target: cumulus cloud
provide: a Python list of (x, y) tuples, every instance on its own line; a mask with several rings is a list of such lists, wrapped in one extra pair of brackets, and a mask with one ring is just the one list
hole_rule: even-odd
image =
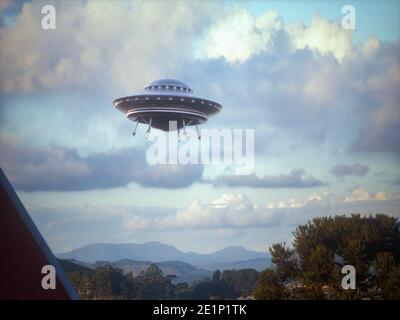
[(339, 62), (350, 55), (352, 51), (351, 35), (351, 31), (342, 28), (339, 22), (331, 22), (317, 14), (312, 17), (312, 18), (308, 26), (304, 26), (304, 23), (296, 22), (287, 26), (287, 30), (290, 36), (291, 41), (296, 49), (300, 49), (309, 48), (317, 51), (323, 54), (332, 54)]
[[(219, 248), (234, 244), (253, 246), (255, 242), (264, 247), (271, 243), (290, 239), (290, 235), (297, 225), (305, 223), (313, 217), (355, 213), (372, 214), (379, 212), (383, 212), (396, 217), (400, 217), (400, 196), (393, 193), (385, 200), (377, 194), (389, 193), (381, 191), (372, 196), (379, 200), (368, 199), (351, 202), (344, 201), (349, 194), (339, 195), (325, 192), (315, 193), (304, 199), (293, 199), (257, 204), (243, 194), (225, 194), (207, 203), (197, 200), (180, 209), (171, 207), (91, 206), (45, 207), (31, 206), (27, 208), (54, 251), (61, 252), (67, 247), (77, 247), (90, 243), (107, 241), (116, 243), (152, 241), (156, 240), (174, 244), (179, 248), (183, 247), (187, 250), (193, 250), (198, 246), (210, 245), (217, 242)], [(181, 239), (188, 238), (197, 240), (185, 246)]]
[(341, 214), (360, 213), (364, 214), (385, 213), (396, 217), (400, 217), (400, 193), (381, 191), (374, 193), (369, 192), (363, 188), (358, 187), (353, 190), (344, 194), (338, 194), (326, 192), (314, 193), (302, 201), (294, 198), (267, 203), (267, 209), (273, 209), (290, 210), (288, 212), (292, 212), (294, 217), (296, 211), (300, 218), (303, 214), (303, 220), (312, 218), (313, 216), (317, 216)]
[(238, 176), (234, 175), (228, 176), (220, 176), (212, 180), (212, 183), (216, 186), (243, 187), (242, 186), (248, 187), (259, 188), (307, 188), (318, 187), (323, 186), (328, 184), (316, 178), (311, 175), (306, 176), (305, 169), (294, 169), (289, 174), (271, 175), (266, 175), (263, 177), (259, 177), (255, 174), (244, 176)]
[(332, 193), (324, 192), (319, 193), (314, 193), (304, 200), (303, 201), (293, 198), (286, 200), (282, 200), (275, 202), (270, 202), (267, 204), (267, 208), (272, 209), (281, 208), (290, 208), (313, 207), (333, 207), (338, 205), (341, 201), (340, 197)]
[(336, 165), (331, 169), (331, 173), (335, 175), (336, 177), (349, 176), (353, 175), (354, 176), (364, 176), (369, 170), (369, 166), (364, 164), (356, 163), (352, 165), (340, 164)]
[(328, 208), (331, 209), (335, 209), (339, 207), (342, 202), (341, 197), (335, 194), (326, 192), (322, 192), (318, 193), (314, 193), (309, 196), (304, 200), (298, 200), (293, 198), (286, 200), (282, 200), (275, 202), (269, 202), (266, 206), (270, 209), (283, 209), (304, 208), (321, 210), (323, 211)]
[[(208, 91), (225, 105), (229, 105), (229, 120), (258, 128), (267, 124), (279, 128), (284, 128), (286, 133), (292, 132), (294, 139), (299, 138), (309, 143), (326, 141), (330, 137), (346, 136), (349, 152), (373, 152), (398, 153), (400, 149), (400, 133), (397, 129), (400, 125), (400, 110), (399, 106), (400, 96), (400, 64), (398, 58), (400, 51), (400, 42), (382, 43), (376, 38), (371, 37), (361, 46), (353, 47), (352, 52), (348, 57), (339, 63), (332, 55), (323, 54), (308, 47), (291, 52), (276, 53), (264, 51), (235, 66), (229, 66), (229, 62), (213, 59), (200, 62), (201, 66), (193, 66), (193, 79), (207, 77), (209, 84)], [(203, 84), (193, 81), (201, 88)]]
[(216, 208), (223, 208), (234, 207), (240, 210), (251, 209), (256, 209), (257, 205), (253, 204), (250, 199), (246, 196), (239, 193), (237, 194), (223, 194), (221, 197), (214, 200), (210, 202), (211, 207)]
[(329, 21), (317, 14), (313, 16), (309, 24), (305, 25), (299, 21), (289, 24), (284, 23), (278, 12), (274, 11), (267, 11), (258, 17), (251, 14), (246, 10), (241, 8), (236, 8), (217, 19), (213, 23), (206, 34), (203, 44), (204, 55), (208, 58), (217, 58), (222, 57), (231, 63), (238, 62), (243, 62), (262, 52), (276, 52), (283, 48), (292, 52), (296, 50), (311, 49), (323, 55), (328, 54), (332, 54), (339, 62), (352, 54), (351, 31), (345, 30), (341, 27), (339, 22)]
[[(349, 143), (349, 150), (353, 152), (383, 152), (398, 153), (400, 149), (400, 134), (398, 128), (400, 124), (400, 89), (400, 63), (398, 58), (400, 51), (400, 42), (383, 43), (376, 37), (370, 37), (360, 45), (352, 44), (351, 32), (340, 27), (339, 22), (331, 21), (316, 14), (307, 26), (300, 22), (285, 24), (276, 12), (267, 12), (257, 17), (242, 9), (236, 9), (217, 20), (210, 28), (204, 42), (204, 51), (207, 58), (214, 60), (219, 57), (228, 63), (241, 62), (232, 67), (231, 71), (224, 71), (228, 68), (225, 64), (218, 68), (218, 63), (211, 64), (214, 71), (208, 70), (213, 86), (214, 94), (218, 94), (223, 90), (230, 106), (238, 105), (237, 116), (242, 122), (257, 123), (257, 119), (291, 130), (306, 137), (308, 141), (324, 141), (328, 132), (344, 130), (355, 139)], [(270, 22), (264, 26), (258, 19), (265, 19)], [(243, 106), (251, 106), (244, 115), (242, 111)], [(221, 35), (229, 35), (225, 41)], [(223, 77), (220, 83), (217, 76)], [(346, 121), (353, 118), (351, 124)], [(245, 26), (237, 31), (240, 25)], [(240, 83), (233, 79), (241, 79)], [(231, 112), (235, 115), (235, 107)]]
[[(35, 1), (13, 6), (13, 26), (1, 24), (0, 29), (0, 57), (0, 89), (10, 99), (21, 93), (31, 93), (22, 104), (28, 107), (38, 92), (48, 104), (48, 92), (54, 89), (54, 94), (73, 92), (62, 113), (57, 105), (57, 114), (49, 124), (47, 120), (53, 104), (42, 109), (39, 102), (35, 104), (34, 112), (14, 108), (15, 117), (1, 117), (8, 126), (22, 133), (35, 145), (49, 144), (34, 133), (43, 132), (71, 137), (56, 144), (78, 147), (80, 152), (71, 147), (26, 147), (1, 144), (0, 161), (15, 185), (22, 190), (83, 190), (118, 187), (133, 182), (143, 186), (173, 188), (184, 187), (202, 179), (202, 166), (185, 166), (159, 167), (146, 165), (141, 150), (132, 148), (107, 150), (110, 146), (118, 146), (119, 134), (126, 134), (129, 124), (125, 121), (123, 129), (97, 101), (87, 105), (83, 91), (88, 95), (105, 95), (104, 100), (141, 89), (146, 82), (165, 76), (179, 78), (189, 83), (201, 95), (212, 97), (225, 106), (224, 111), (212, 120), (212, 126), (256, 128), (256, 145), (261, 142), (271, 152), (270, 143), (293, 155), (292, 145), (298, 142), (303, 146), (339, 137), (344, 141), (333, 141), (333, 147), (347, 143), (351, 152), (388, 152), (398, 154), (400, 150), (400, 90), (400, 42), (382, 42), (374, 36), (359, 45), (351, 43), (351, 34), (339, 27), (337, 23), (316, 15), (306, 24), (299, 22), (286, 24), (276, 11), (254, 16), (242, 8), (220, 14), (221, 10), (211, 10), (220, 4), (197, 2), (117, 2), (105, 1), (53, 2), (57, 10), (57, 30), (47, 32), (40, 28), (40, 7), (53, 1)], [(76, 209), (75, 223), (69, 223), (71, 234), (83, 226), (80, 212), (85, 212), (85, 226), (82, 235), (95, 225), (96, 231), (88, 241), (99, 241), (104, 232), (117, 235), (122, 229), (131, 235), (143, 230), (142, 241), (153, 227), (155, 238), (162, 229), (173, 230), (187, 228), (190, 237), (193, 229), (230, 230), (284, 226), (287, 235), (288, 227), (314, 216), (354, 212), (386, 212), (399, 215), (399, 195), (385, 191), (373, 192), (359, 188), (347, 194), (315, 193), (304, 199), (290, 198), (257, 205), (244, 195), (226, 194), (208, 203), (197, 201), (177, 211), (158, 211), (154, 214), (145, 209), (97, 220), (98, 208), (91, 210)], [(302, 188), (323, 186), (324, 182), (307, 174), (302, 170), (276, 175), (239, 177), (221, 176), (210, 182), (215, 185), (263, 188)], [(58, 226), (68, 224), (71, 209), (65, 211), (61, 221), (57, 221), (50, 209), (48, 229), (58, 235), (63, 231)], [(340, 164), (333, 169), (335, 176), (362, 175), (364, 168)], [(89, 151), (87, 157), (81, 154), (84, 145), (94, 144), (92, 135), (98, 135), (98, 144), (108, 147)], [(202, 59), (193, 59), (193, 42), (199, 42)], [(97, 106), (96, 119), (82, 121), (82, 114), (93, 114), (92, 107)], [(2, 98), (1, 111), (16, 107)], [(268, 134), (268, 141), (260, 133), (264, 128)], [(109, 131), (109, 138), (95, 130)], [(68, 108), (80, 104), (89, 106), (84, 108)], [(29, 117), (30, 127), (22, 131), (27, 122)], [(274, 231), (282, 235), (282, 228)]]
[(137, 148), (111, 150), (107, 152), (93, 153), (83, 158), (75, 149), (71, 149), (54, 146), (42, 147), (25, 147), (0, 141), (0, 162), (15, 188), (24, 191), (60, 191), (105, 189), (125, 186), (131, 182), (135, 182), (144, 187), (163, 188), (181, 188), (188, 187), (196, 181), (201, 179), (204, 167), (200, 165), (149, 165), (146, 160), (144, 150)]
[(354, 152), (385, 152), (398, 153), (400, 149), (400, 133), (398, 129), (400, 122), (400, 105), (399, 107), (400, 96), (400, 62), (398, 58), (400, 50), (400, 40), (393, 43), (381, 43), (376, 39), (370, 41), (366, 48), (362, 48), (351, 62), (345, 64), (349, 77), (348, 86), (353, 92), (353, 100), (358, 99), (355, 103), (355, 109), (358, 114), (358, 121), (360, 124), (360, 129), (356, 138), (350, 146), (350, 150)]
[(216, 58), (223, 57), (230, 62), (243, 62), (248, 59), (253, 55), (270, 49), (274, 37), (274, 33), (282, 28), (283, 23), (276, 11), (268, 11), (258, 17), (251, 15), (246, 9), (236, 8), (233, 11), (229, 12), (223, 17), (214, 21), (207, 33), (203, 41), (204, 55), (208, 58)]
[(147, 217), (143, 215), (135, 215), (127, 218), (125, 225), (129, 229), (139, 230), (146, 229), (220, 229), (255, 228), (269, 228), (284, 225), (296, 225), (318, 216), (324, 215), (347, 214), (356, 212), (368, 214), (384, 212), (395, 216), (399, 216), (400, 199), (399, 195), (382, 191), (368, 197), (362, 196), (352, 202), (348, 199), (358, 192), (347, 195), (338, 195), (326, 192), (314, 193), (304, 200), (292, 199), (266, 203), (261, 205), (253, 203), (245, 194), (225, 194), (209, 203), (202, 203), (197, 199), (184, 208), (179, 210), (174, 214), (155, 217)]
[[(335, 130), (342, 125), (340, 115), (350, 111), (343, 107), (342, 100), (347, 99), (343, 93), (339, 94), (341, 88), (340, 69), (334, 57), (315, 55), (309, 48), (282, 55), (270, 52), (263, 52), (238, 65), (232, 66), (223, 59), (210, 59), (194, 62), (188, 65), (190, 72), (189, 82), (208, 96), (214, 97), (225, 106), (223, 113), (219, 116), (212, 119), (213, 123), (220, 126), (238, 126), (256, 129), (256, 134), (265, 129), (273, 129), (274, 136), (272, 142), (278, 141), (284, 136), (292, 142), (300, 140), (304, 143), (314, 144), (325, 140), (327, 133), (331, 130)], [(188, 76), (186, 72), (182, 77)], [(261, 142), (256, 140), (256, 145)], [(263, 145), (268, 142), (262, 141)], [(207, 78), (207, 82), (202, 81)]]
[(368, 201), (372, 200), (377, 201), (396, 200), (400, 200), (399, 194), (395, 194), (391, 192), (380, 191), (376, 193), (370, 193), (366, 190), (360, 187), (358, 187), (353, 190), (350, 195), (344, 197), (343, 201), (349, 203), (353, 202)]
[[(149, 81), (172, 70), (190, 55), (190, 51), (181, 49), (185, 47), (191, 47), (194, 35), (199, 31), (200, 25), (208, 16), (214, 4), (210, 3), (188, 2), (178, 1), (174, 2), (158, 1), (132, 2), (96, 1), (69, 2), (44, 0), (24, 3), (13, 27), (4, 27), (0, 29), (0, 42), (8, 44), (0, 47), (0, 85), (3, 92), (29, 92), (44, 88), (49, 89), (63, 87), (81, 88), (100, 87), (105, 89), (111, 86), (124, 93), (143, 87), (143, 81)], [(57, 29), (49, 31), (42, 30), (40, 22), (42, 18), (41, 7), (47, 4), (54, 4), (57, 12)], [(171, 11), (175, 14), (166, 14)], [(140, 75), (140, 79), (134, 75)]]
[[(398, 153), (400, 149), (400, 109), (398, 104), (400, 83), (399, 42), (383, 43), (374, 36), (359, 45), (352, 44), (350, 32), (340, 28), (339, 23), (316, 15), (306, 24), (299, 22), (285, 23), (276, 11), (268, 11), (256, 17), (240, 7), (220, 14), (221, 10), (212, 10), (216, 4), (193, 2), (148, 2), (127, 4), (123, 2), (94, 1), (84, 2), (56, 2), (58, 29), (48, 33), (40, 28), (40, 6), (47, 2), (36, 1), (24, 3), (13, 27), (0, 27), (0, 41), (8, 45), (0, 47), (0, 87), (3, 92), (30, 92), (42, 89), (70, 88), (112, 90), (114, 96), (141, 89), (146, 82), (164, 76), (175, 76), (188, 82), (201, 94), (212, 97), (226, 106), (224, 113), (212, 120), (214, 124), (247, 126), (259, 128), (267, 125), (273, 127), (279, 138), (284, 134), (305, 143), (321, 142), (339, 132), (345, 131), (351, 152), (385, 152)], [(193, 59), (193, 44), (198, 40), (205, 59)], [(164, 15), (172, 10), (175, 15)]]
[(239, 194), (228, 195), (224, 194), (220, 199), (213, 200), (210, 204), (205, 204), (197, 200), (194, 201), (184, 208), (178, 211), (173, 215), (161, 217), (149, 218), (142, 216), (131, 217), (129, 222), (125, 225), (130, 229), (140, 229), (144, 228), (149, 229), (153, 228), (158, 229), (217, 229), (238, 228), (258, 226), (266, 226), (276, 224), (279, 217), (276, 213), (261, 210), (248, 199), (245, 195)]

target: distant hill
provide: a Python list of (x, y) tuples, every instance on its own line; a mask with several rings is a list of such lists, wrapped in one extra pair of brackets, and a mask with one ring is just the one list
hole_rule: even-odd
[(270, 258), (257, 258), (259, 259), (244, 260), (231, 262), (221, 263), (215, 263), (207, 265), (203, 265), (202, 268), (206, 270), (214, 271), (218, 269), (222, 271), (227, 270), (251, 269), (254, 269), (259, 272), (271, 266), (271, 262)]
[(176, 275), (177, 277), (173, 282), (186, 282), (190, 283), (205, 278), (211, 277), (212, 273), (217, 269), (224, 270), (244, 269), (246, 268), (260, 271), (271, 265), (270, 257), (265, 253), (248, 250), (239, 246), (233, 246), (208, 254), (202, 254), (194, 252), (185, 253), (178, 250), (175, 247), (158, 242), (150, 242), (142, 244), (113, 244), (101, 243), (89, 245), (79, 248), (57, 255), (59, 259), (69, 260), (69, 262), (93, 269), (97, 266), (110, 264), (113, 268), (122, 269), (124, 273), (132, 272), (133, 276), (137, 276), (140, 272), (145, 270), (154, 262), (162, 271), (164, 275)]
[(216, 252), (208, 254), (201, 254), (193, 252), (186, 253), (186, 256), (189, 262), (197, 266), (203, 267), (203, 266), (215, 263), (228, 262), (234, 262), (254, 259), (261, 258), (266, 258), (267, 254), (262, 252), (252, 251), (239, 246), (230, 246)]
[(107, 261), (115, 261), (124, 259), (128, 259), (140, 261), (183, 261), (181, 258), (183, 254), (174, 247), (157, 242), (148, 242), (143, 244), (136, 244), (132, 243), (126, 244), (119, 244), (99, 243), (87, 245), (80, 248), (74, 249), (68, 252), (59, 254), (57, 256), (62, 259), (74, 259), (85, 262), (93, 263), (100, 260)]
[[(147, 261), (137, 261), (126, 259), (117, 261), (113, 262), (96, 262), (93, 266), (105, 265), (109, 264), (115, 269), (121, 269), (125, 274), (131, 272), (135, 278), (141, 271), (145, 271), (153, 262)], [(165, 262), (158, 262), (154, 263), (162, 270), (164, 276), (170, 275), (174, 275), (178, 277), (183, 275), (187, 275), (198, 269), (194, 266), (183, 262), (177, 261), (167, 261)]]
[(94, 270), (92, 268), (81, 265), (78, 261), (72, 260), (73, 261), (58, 259), (59, 262), (61, 266), (65, 272), (73, 272), (77, 271), (82, 272), (86, 272), (89, 274), (93, 274), (94, 272)]
[(256, 259), (261, 258), (268, 258), (267, 253), (248, 250), (239, 246), (228, 247), (210, 254), (203, 254), (192, 252), (185, 253), (170, 245), (167, 245), (160, 242), (148, 242), (141, 244), (130, 243), (126, 244), (118, 244), (100, 243), (87, 245), (80, 248), (74, 249), (68, 252), (58, 254), (57, 257), (61, 259), (74, 259), (83, 262), (94, 263), (97, 261), (109, 261), (113, 262), (126, 259), (136, 261), (150, 261), (154, 262), (173, 261), (179, 261), (199, 267), (219, 263), (225, 263)]
[[(145, 271), (154, 262), (146, 261), (137, 261), (126, 259), (113, 262), (105, 261), (98, 261), (93, 264), (85, 262), (81, 262), (74, 259), (70, 260), (66, 260), (58, 259), (66, 272), (80, 271), (83, 272), (94, 273), (94, 269), (99, 266), (109, 265), (116, 269), (121, 269), (125, 274), (131, 272), (135, 278), (141, 271)], [(173, 281), (174, 283), (183, 282), (191, 283), (198, 280), (211, 277), (213, 271), (198, 269), (192, 265), (178, 261), (167, 261), (165, 262), (159, 262), (155, 263), (161, 270), (164, 276), (173, 275), (177, 276)]]
[[(164, 276), (170, 275), (174, 275), (177, 277), (173, 281), (174, 283), (183, 282), (191, 283), (206, 278), (210, 278), (214, 271), (218, 269), (222, 271), (227, 270), (254, 269), (260, 271), (270, 266), (271, 262), (269, 258), (259, 258), (257, 259), (245, 260), (223, 263), (216, 263), (205, 265), (201, 268), (179, 261), (172, 261), (158, 262), (154, 263), (162, 270)], [(94, 263), (82, 262), (74, 259), (68, 260), (58, 259), (66, 272), (70, 272), (77, 271), (93, 273), (95, 268), (99, 266), (109, 265), (116, 269), (121, 269), (125, 274), (131, 272), (135, 278), (141, 271), (145, 271), (154, 262), (148, 261), (137, 261), (128, 259), (124, 259), (112, 262), (108, 261), (97, 261)]]

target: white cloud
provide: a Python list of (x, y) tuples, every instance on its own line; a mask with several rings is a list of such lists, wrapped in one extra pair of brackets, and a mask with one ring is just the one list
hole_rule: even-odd
[[(315, 15), (307, 26), (299, 22), (285, 24), (277, 12), (268, 11), (257, 17), (245, 10), (237, 8), (221, 15), (219, 10), (211, 10), (214, 4), (199, 2), (134, 2), (128, 9), (123, 2), (98, 1), (82, 2), (58, 2), (57, 30), (45, 31), (40, 28), (40, 7), (44, 2), (24, 3), (14, 27), (1, 27), (0, 41), (8, 44), (0, 47), (0, 89), (4, 92), (27, 92), (45, 88), (63, 88), (96, 89), (96, 93), (110, 90), (114, 96), (140, 90), (146, 82), (164, 76), (176, 76), (193, 83), (196, 89), (207, 91), (218, 101), (229, 106), (230, 112), (212, 121), (239, 120), (241, 124), (264, 125), (266, 117), (271, 126), (283, 127), (294, 132), (296, 137), (306, 136), (306, 141), (322, 141), (328, 134), (328, 130), (346, 127), (350, 136), (355, 138), (350, 147), (351, 151), (398, 152), (400, 141), (398, 127), (400, 122), (399, 99), (400, 70), (398, 58), (399, 43), (381, 43), (377, 37), (371, 37), (359, 46), (352, 47), (351, 34), (340, 28), (339, 23)], [(193, 60), (193, 44), (201, 41), (205, 59)], [(352, 128), (341, 121), (353, 115), (355, 124)], [(65, 121), (63, 126), (68, 126), (65, 136), (70, 136), (72, 121)], [(110, 129), (105, 134), (116, 141), (115, 131)], [(42, 112), (48, 112), (41, 109), (36, 117), (43, 118)], [(93, 133), (92, 128), (80, 126)], [(164, 14), (173, 10), (173, 16)], [(249, 106), (243, 114), (243, 105)], [(230, 62), (242, 62), (232, 66)], [(105, 119), (99, 114), (98, 119)]]
[(380, 44), (376, 39), (370, 38), (361, 49), (356, 52), (351, 60), (347, 61), (343, 74), (348, 75), (344, 80), (348, 90), (351, 90), (352, 100), (355, 101), (355, 111), (359, 117), (360, 125), (360, 130), (350, 149), (359, 152), (391, 152), (398, 153), (400, 149), (400, 133), (398, 129), (400, 122), (400, 109), (398, 104), (400, 97), (400, 67), (399, 54), (400, 42), (388, 43), (384, 43)]
[(313, 193), (303, 201), (292, 198), (288, 200), (283, 200), (276, 202), (271, 202), (267, 204), (267, 207), (271, 209), (282, 208), (291, 208), (314, 207), (326, 207), (337, 206), (341, 201), (339, 197), (334, 194), (326, 192), (322, 192), (318, 193)]
[(223, 208), (234, 207), (241, 210), (244, 209), (248, 209), (252, 210), (257, 208), (250, 200), (249, 198), (239, 193), (237, 194), (224, 194), (219, 198), (218, 198), (211, 202), (211, 206), (215, 208)]
[[(285, 24), (277, 11), (267, 11), (263, 14), (259, 16), (254, 16), (244, 9), (236, 8), (214, 22), (208, 31), (204, 39), (204, 55), (208, 58), (214, 58), (223, 57), (230, 62), (243, 62), (255, 55), (261, 52), (268, 52), (275, 51), (278, 47), (278, 42), (284, 38), (278, 39), (280, 31), (286, 36), (289, 43), (287, 47), (291, 50), (301, 50), (307, 48), (314, 50), (321, 54), (332, 54), (339, 62), (352, 53), (351, 32), (342, 28), (339, 22), (331, 22), (317, 14), (313, 16), (308, 26), (298, 21), (290, 24)], [(374, 44), (372, 42), (367, 46), (373, 48)]]
[(371, 56), (376, 50), (380, 48), (381, 45), (380, 42), (379, 38), (375, 37), (376, 36), (371, 36), (365, 41), (362, 47), (362, 51), (365, 56)]
[(290, 208), (317, 207), (322, 208), (335, 207), (339, 208), (341, 205), (358, 202), (375, 201), (396, 201), (400, 200), (400, 194), (391, 192), (384, 191), (380, 191), (375, 193), (371, 193), (360, 187), (353, 189), (350, 194), (338, 195), (331, 193), (326, 192), (314, 193), (312, 194), (304, 200), (299, 200), (292, 198), (287, 200), (283, 200), (275, 202), (269, 202), (266, 207), (270, 209), (285, 208)]
[[(329, 51), (333, 46), (322, 43), (319, 48), (301, 44), (295, 51), (293, 46), (287, 50), (275, 51), (265, 49), (242, 62), (230, 65), (229, 58), (216, 60), (205, 61), (203, 68), (208, 68), (204, 73), (200, 72), (193, 76), (206, 76), (212, 84), (210, 91), (215, 96), (225, 100), (221, 101), (229, 106), (229, 118), (248, 125), (265, 127), (265, 123), (293, 131), (294, 139), (300, 135), (306, 137), (306, 141), (321, 141), (330, 136), (347, 136), (350, 151), (359, 152), (379, 152), (398, 153), (400, 149), (400, 110), (398, 103), (400, 96), (400, 66), (398, 57), (400, 49), (399, 41), (381, 43), (377, 38), (371, 37), (360, 45), (351, 46), (351, 41), (341, 47), (342, 40), (338, 41), (337, 48), (346, 48), (336, 51)], [(285, 31), (280, 30), (275, 41), (270, 42), (280, 47), (284, 47), (285, 39), (282, 35)], [(341, 40), (345, 36), (341, 30), (336, 33)], [(225, 52), (235, 55), (236, 50), (232, 49)], [(246, 113), (243, 113), (243, 106), (246, 106)], [(313, 28), (314, 24), (303, 28)], [(351, 118), (352, 125), (348, 124)]]
[(271, 202), (267, 204), (267, 208), (271, 209), (278, 208), (295, 208), (302, 207), (304, 204), (301, 202), (293, 198), (292, 198), (288, 200), (283, 200), (276, 202)]
[(213, 23), (207, 33), (203, 41), (204, 55), (208, 58), (214, 58), (223, 57), (230, 62), (243, 62), (248, 59), (253, 55), (270, 49), (272, 45), (273, 34), (282, 27), (282, 22), (277, 12), (273, 11), (268, 11), (258, 17), (251, 15), (247, 10), (240, 8), (236, 8), (229, 12), (224, 16)]
[(360, 187), (358, 187), (353, 190), (350, 195), (346, 196), (343, 201), (348, 203), (350, 202), (367, 201), (374, 200), (378, 201), (395, 200), (399, 199), (399, 194), (394, 194), (390, 192), (382, 191), (380, 191), (374, 194), (370, 193), (366, 190)]
[(143, 83), (165, 75), (189, 56), (191, 51), (182, 48), (190, 47), (196, 33), (214, 5), (197, 2), (173, 2), (159, 1), (133, 2), (128, 6), (122, 1), (55, 2), (57, 17), (57, 30), (43, 31), (40, 26), (42, 5), (49, 4), (49, 1), (37, 1), (23, 4), (22, 11), (17, 17), (15, 27), (3, 27), (0, 31), (0, 42), (8, 44), (0, 47), (1, 88), (3, 92), (21, 91), (28, 92), (41, 88), (76, 87), (76, 88), (98, 86), (106, 88), (111, 85), (124, 92), (143, 88)]
[[(324, 192), (313, 194), (304, 200), (291, 199), (287, 201), (278, 201), (277, 203), (286, 205), (273, 206), (269, 204), (262, 205), (253, 203), (249, 198), (242, 194), (225, 194), (210, 203), (203, 203), (197, 200), (182, 209), (153, 207), (115, 206), (72, 206), (61, 208), (51, 207), (26, 206), (48, 242), (58, 252), (63, 251), (65, 246), (76, 247), (95, 242), (125, 242), (162, 241), (168, 243), (173, 243), (179, 248), (185, 248), (189, 250), (206, 246), (216, 249), (233, 244), (244, 245), (249, 247), (260, 246), (266, 247), (273, 242), (282, 241), (291, 241), (290, 235), (297, 225), (305, 223), (315, 217), (352, 213), (371, 214), (379, 212), (383, 212), (396, 217), (400, 217), (400, 198), (399, 194), (384, 192), (379, 192), (369, 197), (361, 197), (365, 200), (349, 202), (344, 201), (349, 195), (335, 195)], [(193, 239), (188, 243), (181, 239)]]
[[(243, 62), (262, 52), (272, 52), (289, 39), (291, 50), (310, 48), (322, 54), (331, 53), (340, 61), (351, 52), (351, 42), (348, 34), (335, 23), (318, 16), (314, 17), (308, 26), (297, 23), (285, 26), (277, 11), (268, 11), (259, 16), (254, 16), (244, 9), (236, 8), (219, 17), (216, 3), (178, 1), (174, 2), (157, 1), (135, 2), (127, 6), (124, 2), (100, 1), (76, 2), (55, 2), (57, 11), (57, 29), (49, 31), (41, 30), (40, 23), (42, 16), (39, 9), (49, 1), (36, 1), (23, 4), (21, 13), (17, 16), (15, 27), (1, 27), (0, 32), (0, 41), (8, 44), (0, 48), (1, 91), (6, 92), (20, 91), (29, 92), (42, 88), (75, 87), (99, 87), (106, 88), (110, 85), (124, 93), (143, 88), (143, 83), (172, 73), (176, 75), (177, 67), (185, 61), (193, 59), (192, 49), (195, 43), (202, 42), (203, 56), (209, 59), (223, 57), (230, 62)], [(308, 90), (319, 90), (323, 94), (329, 87), (321, 87), (320, 82), (315, 78), (308, 86)], [(377, 45), (371, 40), (365, 47), (366, 52), (370, 52)], [(203, 30), (207, 30), (203, 39), (198, 39)], [(174, 12), (170, 16), (165, 12)]]
[(313, 16), (308, 26), (304, 26), (302, 23), (298, 22), (288, 25), (286, 29), (290, 36), (293, 45), (295, 49), (300, 49), (309, 48), (317, 51), (322, 54), (332, 54), (339, 62), (350, 55), (352, 51), (351, 36), (350, 31), (342, 28), (339, 22), (331, 22), (317, 14)]
[(382, 191), (372, 195), (360, 188), (355, 190), (349, 195), (340, 195), (324, 192), (312, 194), (304, 200), (289, 199), (260, 205), (255, 204), (246, 196), (242, 194), (225, 194), (208, 204), (195, 200), (186, 207), (179, 210), (174, 214), (166, 216), (148, 217), (135, 215), (128, 217), (125, 225), (127, 229), (136, 230), (150, 229), (163, 230), (186, 230), (217, 229), (264, 228), (286, 225), (296, 225), (318, 216), (358, 212), (365, 213), (387, 212), (393, 215), (398, 215), (398, 211), (400, 196)]
[[(204, 204), (197, 199), (184, 208), (179, 210), (173, 215), (164, 217), (146, 218), (146, 228), (163, 229), (222, 229), (239, 228), (259, 226), (266, 226), (275, 224), (278, 217), (275, 212), (263, 210), (253, 203), (245, 196), (241, 194), (233, 194), (229, 195), (225, 194), (223, 196), (213, 201), (209, 204)], [(138, 217), (134, 216), (131, 221), (127, 223), (127, 227), (133, 229), (141, 229), (143, 222), (136, 223)]]
[(356, 188), (356, 189), (352, 191), (351, 195), (345, 197), (344, 202), (350, 202), (361, 201), (365, 201), (370, 200), (370, 195), (365, 189), (361, 188)]

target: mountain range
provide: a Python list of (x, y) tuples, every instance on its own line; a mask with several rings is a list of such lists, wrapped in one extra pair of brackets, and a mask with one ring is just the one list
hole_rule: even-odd
[(248, 250), (239, 246), (231, 246), (215, 252), (205, 254), (193, 252), (183, 252), (170, 245), (164, 244), (160, 242), (149, 242), (140, 244), (132, 243), (121, 244), (99, 243), (87, 245), (64, 253), (56, 254), (59, 259), (74, 259), (83, 262), (94, 263), (97, 261), (108, 261), (112, 262), (125, 259), (140, 261), (162, 262), (169, 261), (179, 261), (199, 267), (205, 267), (215, 265), (248, 260), (253, 260), (263, 258), (267, 260), (270, 256), (266, 253)]
[(57, 254), (58, 259), (63, 259), (64, 265), (70, 266), (74, 265), (94, 269), (98, 266), (110, 265), (114, 268), (123, 270), (124, 273), (132, 272), (133, 276), (137, 276), (140, 272), (146, 270), (153, 262), (160, 268), (164, 275), (176, 275), (174, 282), (186, 282), (190, 283), (205, 278), (209, 278), (215, 270), (228, 270), (249, 268), (260, 271), (271, 265), (270, 256), (266, 253), (248, 250), (239, 246), (231, 246), (215, 252), (207, 254), (202, 254), (194, 252), (189, 252), (185, 253), (172, 246), (164, 244), (160, 242), (149, 242), (141, 244), (130, 243), (126, 244), (119, 244), (99, 243), (87, 245), (64, 253)]

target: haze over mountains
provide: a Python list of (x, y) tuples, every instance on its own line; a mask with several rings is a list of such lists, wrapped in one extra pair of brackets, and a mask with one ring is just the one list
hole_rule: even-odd
[(110, 265), (114, 268), (123, 270), (124, 273), (132, 272), (133, 276), (137, 276), (141, 271), (145, 271), (154, 262), (162, 271), (164, 275), (176, 275), (174, 282), (186, 282), (190, 283), (205, 278), (209, 278), (215, 270), (240, 269), (248, 268), (260, 271), (270, 266), (271, 262), (269, 255), (266, 253), (248, 250), (239, 246), (231, 246), (215, 252), (207, 254), (202, 254), (194, 252), (189, 252), (185, 253), (170, 245), (167, 245), (160, 242), (149, 242), (141, 244), (130, 243), (120, 244), (99, 243), (87, 245), (64, 253), (57, 254), (57, 258), (65, 260), (64, 264), (68, 264), (68, 260), (75, 265), (83, 266), (93, 269), (99, 266)]
[(248, 250), (239, 246), (231, 246), (215, 252), (207, 254), (202, 254), (194, 252), (189, 252), (185, 253), (170, 245), (164, 244), (160, 242), (149, 242), (140, 244), (133, 243), (121, 244), (98, 243), (88, 245), (63, 253), (58, 254), (57, 257), (61, 259), (72, 259), (93, 264), (97, 261), (106, 261), (113, 262), (126, 259), (137, 261), (147, 261), (155, 262), (178, 261), (193, 265), (200, 268), (208, 270), (214, 270), (223, 265), (233, 266), (237, 263), (251, 267), (253, 261), (255, 265), (263, 265), (268, 266), (270, 262), (269, 256), (267, 253)]

